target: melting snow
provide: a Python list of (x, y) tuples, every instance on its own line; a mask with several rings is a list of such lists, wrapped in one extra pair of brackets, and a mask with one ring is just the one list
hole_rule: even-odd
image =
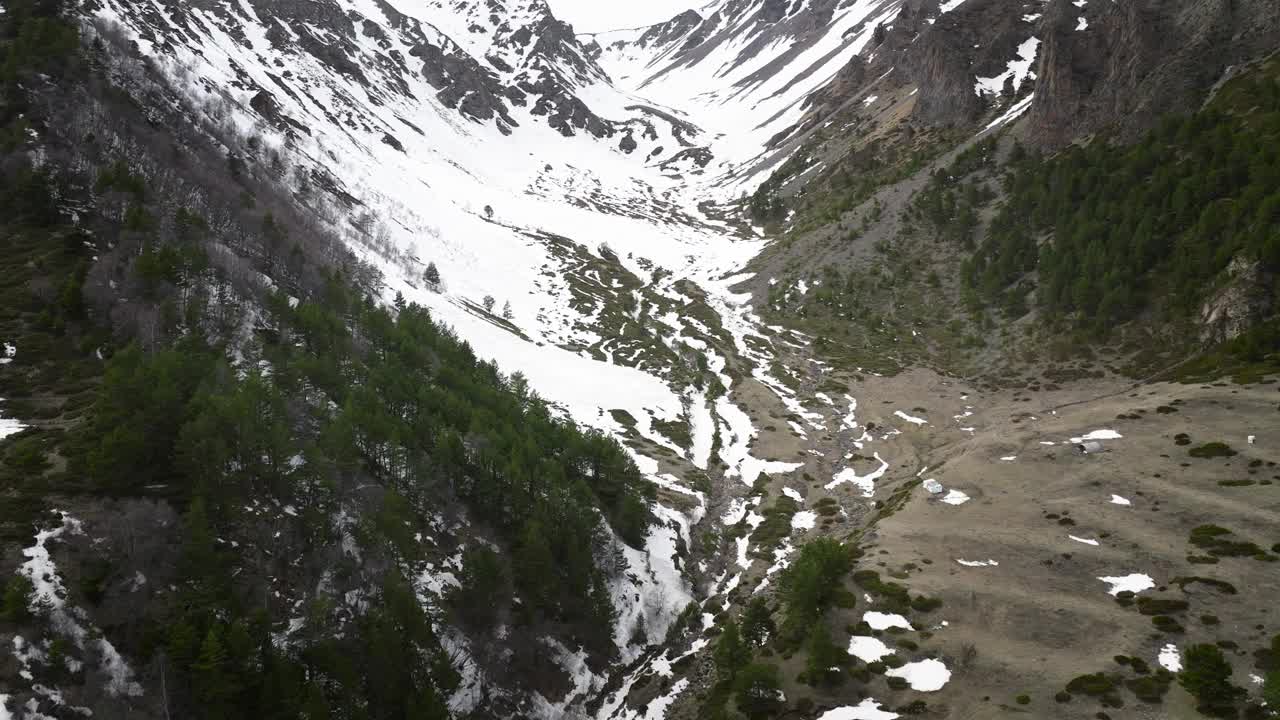
[(1114, 596), (1124, 591), (1130, 591), (1136, 593), (1149, 589), (1155, 586), (1153, 579), (1145, 574), (1136, 573), (1125, 576), (1109, 577), (1099, 577), (1098, 579), (1111, 585), (1108, 593)]
[(1123, 506), (1129, 506), (1132, 504), (1130, 500), (1121, 496), (1114, 494), (1111, 495), (1110, 503)]
[(824, 485), (825, 489), (830, 490), (844, 483), (851, 483), (861, 489), (864, 497), (870, 497), (874, 496), (875, 481), (884, 475), (890, 467), (889, 463), (883, 460), (876, 452), (874, 456), (881, 466), (867, 475), (861, 476), (852, 468), (845, 468), (835, 475), (833, 481)]
[(918, 425), (923, 425), (928, 423), (925, 419), (912, 416), (900, 410), (893, 413), (898, 417), (911, 423)]
[(998, 75), (988, 78), (976, 78), (975, 87), (975, 93), (979, 95), (999, 95), (1003, 90), (1006, 80), (1011, 79), (1015, 93), (1019, 89), (1025, 79), (1034, 77), (1031, 67), (1035, 59), (1040, 42), (1038, 38), (1032, 37), (1022, 43), (1018, 48), (1018, 54), (1017, 58), (1008, 62), (1006, 70)]
[(870, 698), (865, 698), (858, 706), (843, 706), (828, 711), (821, 715), (817, 720), (894, 720), (900, 716), (896, 713), (880, 710), (882, 704)]
[(1016, 103), (1005, 113), (987, 125), (979, 135), (1011, 122), (1021, 116), (1031, 105), (1034, 99), (1034, 93), (1031, 93), (1025, 98)]
[(948, 493), (942, 500), (942, 502), (952, 505), (961, 505), (970, 500), (969, 496), (959, 490), (951, 489)]
[(1099, 541), (1095, 539), (1088, 539), (1079, 537), (1072, 535), (1068, 535), (1069, 538), (1074, 541), (1080, 543), (1093, 546), (1099, 546)]
[(802, 503), (803, 499), (799, 492), (789, 487), (783, 487), (782, 492), (784, 495), (794, 500), (798, 503)]
[(1182, 668), (1182, 664), (1179, 650), (1175, 644), (1170, 643), (1165, 645), (1160, 651), (1158, 657), (1158, 663), (1164, 668), (1172, 672), (1179, 672)]
[(1086, 441), (1105, 440), (1110, 440), (1121, 439), (1123, 436), (1115, 430), (1109, 429), (1102, 429), (1093, 431), (1085, 435), (1078, 437), (1072, 437), (1069, 442), (1078, 444)]
[(989, 559), (985, 561), (972, 561), (961, 559), (956, 559), (956, 562), (967, 567), (981, 567), (998, 566), (999, 562), (992, 559)]
[(866, 636), (852, 636), (849, 642), (848, 653), (865, 662), (874, 662), (890, 654), (894, 654), (894, 650), (877, 638)]
[(792, 518), (792, 527), (795, 529), (811, 529), (815, 527), (816, 523), (816, 513), (809, 511), (799, 511)]
[(1076, 31), (1085, 31), (1088, 27), (1088, 22), (1086, 18), (1080, 15), (1077, 22)]
[(887, 677), (904, 677), (909, 683), (912, 689), (923, 692), (931, 692), (941, 690), (950, 679), (951, 673), (941, 661), (934, 659), (928, 659), (906, 664), (899, 668), (891, 669), (886, 672)]
[(899, 614), (883, 613), (876, 611), (869, 611), (864, 614), (863, 619), (873, 630), (884, 630), (891, 627), (899, 627), (908, 630), (915, 630), (905, 618)]

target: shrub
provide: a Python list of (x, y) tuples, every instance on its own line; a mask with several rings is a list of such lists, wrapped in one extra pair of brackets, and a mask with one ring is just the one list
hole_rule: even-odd
[(1197, 699), (1199, 710), (1205, 714), (1220, 716), (1234, 714), (1234, 704), (1244, 692), (1230, 683), (1232, 668), (1218, 647), (1208, 644), (1198, 644), (1189, 648), (1185, 655), (1185, 667), (1178, 677), (1179, 684)]

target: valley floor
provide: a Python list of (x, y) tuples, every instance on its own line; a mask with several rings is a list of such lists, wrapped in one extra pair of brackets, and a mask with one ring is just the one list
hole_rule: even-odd
[[(1280, 387), (1275, 380), (1256, 385), (1128, 385), (1118, 381), (1078, 383), (1057, 390), (980, 392), (964, 381), (917, 369), (892, 377), (831, 377), (808, 357), (789, 361), (809, 369), (799, 394), (825, 410), (799, 424), (775, 395), (748, 380), (733, 394), (763, 429), (751, 450), (760, 457), (803, 463), (794, 472), (775, 474), (753, 489), (727, 481), (725, 496), (710, 506), (705, 523), (720, 523), (741, 536), (736, 560), (730, 550), (711, 591), (739, 605), (769, 586), (793, 546), (823, 534), (856, 544), (865, 552), (856, 570), (873, 570), (907, 586), (911, 593), (941, 600), (940, 609), (910, 616), (913, 630), (869, 630), (863, 613), (884, 609), (885, 599), (849, 584), (859, 597), (855, 608), (834, 610), (827, 620), (838, 645), (864, 633), (888, 644), (908, 663), (935, 656), (946, 665), (951, 678), (937, 691), (893, 690), (877, 677), (864, 690), (889, 710), (923, 699), (931, 716), (969, 719), (1019, 715), (1048, 718), (1090, 717), (1106, 708), (1097, 697), (1060, 695), (1074, 677), (1103, 672), (1136, 681), (1129, 657), (1176, 672), (1187, 646), (1213, 642), (1226, 649), (1235, 667), (1234, 681), (1257, 699), (1263, 672), (1254, 667), (1254, 653), (1280, 631), (1273, 609), (1280, 578), (1274, 563), (1280, 515)], [(792, 682), (804, 663), (782, 657), (788, 702), (811, 696), (816, 709), (859, 705), (862, 693), (854, 681), (818, 689)], [(1161, 704), (1145, 704), (1121, 688), (1124, 717), (1197, 717), (1194, 701), (1173, 682)], [(782, 496), (800, 499), (789, 539), (759, 538), (761, 521)], [(1216, 525), (1219, 537), (1254, 545), (1247, 551), (1224, 551), (1192, 530)], [(780, 542), (773, 562), (751, 558), (760, 542)], [(814, 389), (847, 384), (847, 395)], [(685, 713), (667, 717), (694, 717), (697, 705), (690, 701)], [(721, 600), (708, 598), (703, 607), (714, 613)], [(1093, 438), (1099, 444), (1086, 454), (1079, 447)]]

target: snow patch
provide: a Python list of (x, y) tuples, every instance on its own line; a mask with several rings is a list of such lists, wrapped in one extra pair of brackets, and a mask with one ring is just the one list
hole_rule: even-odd
[(896, 653), (893, 649), (877, 638), (866, 636), (852, 636), (849, 642), (848, 653), (867, 663), (874, 662), (888, 655)]
[(1102, 581), (1111, 585), (1108, 593), (1114, 596), (1125, 591), (1136, 593), (1155, 587), (1154, 579), (1145, 574), (1136, 573), (1125, 576), (1107, 577), (1097, 577)]
[(1170, 643), (1165, 645), (1160, 651), (1157, 659), (1160, 666), (1172, 672), (1178, 672), (1182, 670), (1182, 663), (1180, 653), (1178, 647), (1174, 644)]
[(910, 623), (902, 616), (898, 614), (886, 613), (875, 611), (869, 611), (864, 613), (863, 620), (874, 630), (883, 630), (893, 627), (899, 627), (908, 630), (914, 630)]
[(830, 710), (819, 716), (818, 720), (893, 720), (901, 716), (896, 713), (880, 710), (882, 704), (870, 698), (865, 698), (858, 706), (843, 706)]
[(899, 668), (891, 669), (886, 672), (886, 676), (905, 678), (913, 690), (924, 692), (934, 692), (942, 689), (950, 679), (951, 673), (944, 663), (935, 659), (926, 659), (920, 661), (906, 664)]

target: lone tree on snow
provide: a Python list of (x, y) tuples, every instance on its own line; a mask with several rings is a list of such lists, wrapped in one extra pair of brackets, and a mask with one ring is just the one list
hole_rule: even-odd
[(512, 320), (514, 316), (512, 308), (509, 300), (505, 302), (502, 312), (502, 317), (507, 320)]
[(441, 281), (440, 274), (434, 262), (430, 262), (425, 270), (423, 274), (423, 279), (430, 289), (438, 292)]
[(483, 299), (482, 304), (486, 312), (492, 312), (495, 303), (495, 299), (490, 295), (486, 295)]

